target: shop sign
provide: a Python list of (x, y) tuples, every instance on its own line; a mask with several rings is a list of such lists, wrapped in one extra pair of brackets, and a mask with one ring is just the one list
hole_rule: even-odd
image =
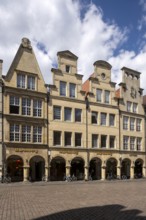
[(61, 151), (58, 153), (63, 154), (74, 154), (78, 155), (78, 152), (74, 151)]
[(132, 156), (137, 157), (139, 155), (135, 154), (129, 154), (129, 156)]
[(112, 156), (112, 153), (108, 152), (98, 152), (97, 155), (108, 155)]
[(17, 148), (16, 147), (15, 152), (21, 152), (21, 153), (25, 152), (28, 153), (26, 152), (31, 153), (38, 153), (38, 150), (34, 149), (27, 149), (21, 148)]

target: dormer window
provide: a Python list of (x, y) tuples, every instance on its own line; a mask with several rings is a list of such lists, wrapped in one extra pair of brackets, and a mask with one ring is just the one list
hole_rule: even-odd
[(72, 68), (68, 65), (66, 65), (66, 72), (69, 73), (70, 73), (70, 68)]
[(28, 76), (27, 81), (27, 88), (31, 90), (35, 90), (35, 77), (33, 76)]
[(25, 88), (25, 75), (23, 74), (18, 74), (17, 77), (17, 88)]

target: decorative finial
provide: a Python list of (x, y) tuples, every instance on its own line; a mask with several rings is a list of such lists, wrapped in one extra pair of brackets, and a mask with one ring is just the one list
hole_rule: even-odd
[(22, 38), (22, 46), (29, 49), (32, 49), (31, 45), (31, 41), (27, 38)]

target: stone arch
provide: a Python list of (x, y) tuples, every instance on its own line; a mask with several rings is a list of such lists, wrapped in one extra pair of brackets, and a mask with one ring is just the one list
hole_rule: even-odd
[(121, 162), (121, 178), (124, 174), (128, 179), (130, 178), (130, 174), (131, 160), (128, 158), (124, 158)]
[(42, 179), (45, 174), (45, 160), (42, 156), (38, 155), (35, 156), (34, 156), (30, 159), (29, 163), (30, 167), (29, 172), (29, 177), (31, 181), (42, 181)]
[(55, 156), (57, 157), (53, 157), (51, 161), (50, 176), (50, 180), (55, 181), (62, 181), (64, 177), (66, 172), (65, 168), (66, 164), (66, 162), (64, 158), (65, 157), (59, 156)]
[(117, 159), (116, 159), (112, 157), (110, 158), (108, 158), (106, 162), (106, 178), (107, 178), (109, 174), (110, 176), (113, 175), (111, 176), (115, 175), (116, 177), (117, 173), (117, 166), (118, 162)]
[(18, 155), (12, 155), (8, 157), (6, 161), (7, 167), (7, 173), (11, 178), (12, 182), (16, 182), (23, 181), (23, 165), (24, 163), (22, 157)]
[(97, 157), (93, 157), (90, 161), (89, 172), (89, 176), (91, 176), (92, 180), (97, 180), (101, 179), (101, 172), (102, 160), (101, 159)]
[(78, 180), (83, 180), (84, 178), (84, 170), (85, 162), (83, 158), (81, 157), (76, 157), (72, 159), (71, 164), (71, 169), (70, 173), (71, 171), (71, 176), (74, 175), (77, 179)]
[(143, 167), (144, 161), (140, 158), (138, 158), (137, 160), (136, 158), (134, 170), (134, 174), (135, 178), (142, 178), (143, 176)]

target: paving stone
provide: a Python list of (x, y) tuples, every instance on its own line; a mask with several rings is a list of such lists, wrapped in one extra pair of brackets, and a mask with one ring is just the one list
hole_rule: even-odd
[(0, 184), (0, 219), (5, 220), (39, 220), (43, 219), (56, 220), (142, 220), (146, 220), (146, 180), (113, 181), (71, 182), (68, 183), (64, 182), (50, 182), (46, 183), (42, 182), (34, 183), (22, 183)]

